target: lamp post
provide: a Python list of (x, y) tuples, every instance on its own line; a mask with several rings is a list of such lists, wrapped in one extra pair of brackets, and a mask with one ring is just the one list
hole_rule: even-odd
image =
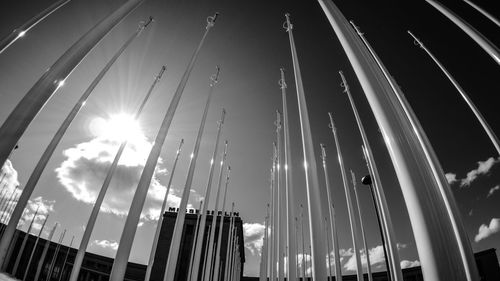
[[(380, 217), (378, 208), (377, 207), (375, 196), (373, 190), (371, 176), (369, 175), (365, 175), (361, 180), (362, 184), (367, 186), (368, 184), (371, 195), (373, 202), (379, 228), (380, 233), (382, 234), (382, 229)], [(386, 266), (386, 269), (388, 272), (389, 268), (388, 258), (386, 246), (384, 235), (381, 235), (382, 244), (384, 252), (384, 258)], [(387, 276), (390, 276), (389, 272)]]

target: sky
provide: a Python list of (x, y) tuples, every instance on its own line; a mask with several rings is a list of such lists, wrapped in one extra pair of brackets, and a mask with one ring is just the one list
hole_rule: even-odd
[[(63, 244), (69, 244), (70, 236), (75, 235), (74, 245), (78, 245), (95, 197), (119, 143), (113, 130), (120, 128), (107, 120), (133, 113), (163, 64), (167, 69), (135, 127), (130, 122), (125, 131), (134, 137), (125, 153), (106, 197), (89, 245), (88, 251), (114, 257), (128, 208), (150, 147), (168, 105), (189, 60), (205, 29), (207, 16), (220, 12), (216, 25), (210, 32), (189, 80), (165, 142), (140, 222), (129, 261), (146, 263), (165, 187), (179, 141), (183, 137), (185, 142), (174, 177), (169, 206), (178, 204), (208, 88), (209, 78), (219, 64), (221, 68), (220, 81), (216, 86), (203, 137), (189, 203), (195, 207), (203, 197), (220, 113), (223, 107), (228, 111), (221, 138), (229, 141), (227, 161), (232, 169), (227, 202), (234, 202), (244, 222), (246, 254), (245, 275), (258, 276), (260, 251), (269, 194), (272, 143), (275, 139), (275, 110), (281, 108), (281, 92), (278, 84), (280, 67), (285, 67), (289, 108), (293, 178), (296, 197), (295, 210), (300, 213), (300, 204), (306, 205), (305, 179), (303, 174), (300, 130), (288, 35), (282, 27), (285, 12), (290, 13), (310, 117), (316, 152), (319, 157), (319, 143), (327, 145), (328, 171), (336, 209), (343, 269), (344, 274), (353, 274), (355, 270), (346, 203), (332, 135), (328, 125), (328, 111), (334, 116), (346, 168), (354, 171), (359, 178), (367, 174), (361, 150), (361, 140), (350, 105), (340, 86), (339, 69), (344, 72), (372, 145), (393, 220), (403, 268), (418, 265), (419, 259), (402, 193), (384, 143), (363, 92), (336, 36), (316, 1), (243, 1), (215, 0), (199, 2), (147, 0), (120, 23), (89, 53), (45, 106), (22, 137), (7, 166), (9, 187), (25, 183), (50, 139), (75, 102), (114, 53), (136, 29), (139, 22), (153, 15), (155, 22), (134, 41), (98, 85), (56, 149), (35, 190), (21, 226), (24, 230), (37, 205), (41, 206), (33, 232), (38, 231), (45, 214), (50, 214), (47, 225), (60, 224), (56, 237), (66, 228), (68, 232)], [(348, 20), (354, 20), (405, 94), (427, 135), (449, 180), (474, 252), (500, 246), (500, 168), (498, 155), (479, 123), (451, 84), (424, 52), (414, 45), (406, 30), (410, 29), (445, 66), (470, 96), (495, 132), (500, 132), (497, 95), (500, 91), (498, 66), (481, 48), (456, 26), (424, 1), (335, 1)], [(10, 112), (46, 69), (89, 29), (124, 2), (116, 0), (73, 0), (42, 22), (0, 55), (0, 122), (4, 122)], [(0, 38), (12, 30), (49, 5), (52, 1), (8, 0), (0, 11)], [(370, 256), (374, 271), (384, 270), (383, 254), (375, 216), (368, 190), (360, 187), (360, 197)], [(449, 1), (444, 3), (498, 46), (500, 42), (498, 27), (462, 1)], [(498, 18), (500, 10), (489, 0), (476, 2)]]

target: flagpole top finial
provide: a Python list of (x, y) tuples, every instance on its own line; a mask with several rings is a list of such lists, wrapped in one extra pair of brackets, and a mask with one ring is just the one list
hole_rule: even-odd
[(424, 46), (422, 42), (409, 30), (406, 32), (414, 39), (413, 43), (415, 46), (419, 46), (420, 48), (424, 48)]
[(217, 12), (212, 16), (208, 16), (207, 19), (207, 24), (206, 29), (210, 28), (214, 26), (217, 18), (219, 16), (219, 12)]
[(283, 24), (283, 27), (287, 32), (293, 29), (293, 26), (290, 21), (290, 14), (288, 13), (285, 14), (286, 20)]
[(353, 20), (350, 20), (349, 22), (353, 27), (357, 33), (358, 35), (363, 36), (364, 34), (360, 31), (359, 27), (355, 24)]
[(349, 86), (346, 80), (342, 70), (341, 71), (340, 69), (339, 74), (341, 77), (342, 83), (341, 81), (340, 85), (343, 89), (344, 87), (344, 91), (342, 92), (347, 93), (349, 90)]

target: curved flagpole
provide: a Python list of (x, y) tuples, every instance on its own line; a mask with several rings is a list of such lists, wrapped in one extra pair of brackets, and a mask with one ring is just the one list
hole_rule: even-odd
[(424, 0), (445, 16), (461, 29), (472, 39), (485, 51), (494, 59), (497, 64), (500, 64), (500, 50), (490, 41), (482, 34), (449, 9), (444, 6), (438, 2), (433, 0)]
[(340, 167), (346, 198), (348, 210), (351, 232), (354, 253), (355, 255), (357, 270), (356, 268), (358, 281), (363, 281), (363, 270), (359, 252), (358, 243), (359, 240), (357, 222), (355, 218), (354, 207), (352, 200), (351, 193), (343, 161), (343, 159), (338, 138), (337, 130), (334, 124), (332, 115), (329, 111), (330, 124), (329, 125), (332, 130), (337, 151), (338, 159)]
[(356, 178), (354, 173), (351, 169), (350, 173), (351, 172), (353, 188), (355, 196), (357, 208), (357, 210), (359, 217), (361, 232), (364, 246), (365, 250), (367, 265), (368, 281), (373, 281), (373, 278), (371, 268), (371, 264), (369, 254), (369, 250), (366, 239), (363, 222), (362, 216), (361, 207), (357, 190)]
[(72, 245), (74, 240), (74, 235), (73, 235), (69, 245), (68, 248), (68, 249), (60, 269), (58, 281), (61, 281), (63, 276), (64, 270), (69, 254)]
[(324, 254), (325, 248), (323, 244), (324, 238), (322, 228), (322, 212), (321, 195), (317, 170), (315, 154), (313, 144), (306, 99), (304, 91), (298, 59), (292, 31), (293, 27), (290, 21), (289, 14), (286, 14), (286, 21), (285, 28), (289, 35), (296, 86), (299, 111), (303, 149), (304, 163), (306, 182), (308, 210), (310, 224), (310, 233), (312, 248), (312, 278), (315, 280), (326, 280), (326, 265), (324, 261)]
[(182, 138), (178, 147), (173, 165), (170, 174), (163, 202), (161, 208), (159, 217), (156, 228), (149, 259), (148, 264), (146, 270), (145, 281), (150, 281), (151, 272), (154, 261), (155, 256), (159, 237), (162, 226), (163, 221), (163, 217), (165, 210), (173, 178), (174, 174), (184, 141)]
[(462, 262), (462, 267), (465, 272), (464, 274), (468, 280), (474, 280), (480, 278), (469, 238), (462, 221), (460, 212), (456, 203), (452, 192), (440, 163), (427, 137), (416, 116), (401, 90), (376, 54), (375, 52), (358, 28), (351, 22), (361, 39), (372, 56), (387, 81), (409, 122), (417, 141), (420, 146), (424, 162), (434, 179), (437, 189), (434, 190), (440, 192), (442, 206), (447, 214), (449, 221), (450, 229), (456, 241), (456, 248), (458, 248), (460, 258)]
[(295, 232), (295, 200), (292, 176), (292, 167), (290, 137), (289, 127), (288, 110), (286, 94), (286, 87), (287, 87), (283, 68), (280, 68), (281, 78), (279, 83), (282, 91), (283, 117), (284, 153), (285, 184), (286, 204), (286, 211), (287, 215), (286, 220), (287, 230), (287, 248), (288, 266), (287, 270), (288, 274), (288, 280), (297, 280), (296, 268), (297, 250), (295, 246), (296, 237)]
[(71, 0), (61, 0), (54, 3), (44, 10), (29, 20), (19, 27), (15, 29), (8, 35), (0, 41), (0, 54), (2, 53), (16, 41), (21, 38), (25, 36), (27, 32), (51, 14), (69, 2)]
[(36, 239), (32, 250), (26, 267), (24, 270), (23, 281), (26, 281), (27, 276), (29, 272), (30, 266), (33, 259), (34, 253), (35, 255), (36, 248), (40, 239), (40, 237), (45, 227), (45, 225), (48, 219), (49, 215), (47, 215), (43, 223), (38, 235)]
[[(212, 219), (212, 225), (209, 242), (208, 259), (204, 262), (206, 263), (205, 276), (204, 281), (210, 281), (212, 276), (211, 272), (212, 272), (213, 257), (213, 253), (215, 245), (215, 233), (217, 221), (219, 207), (219, 203), (220, 191), (222, 184), (222, 178), (224, 165), (227, 155), (228, 140), (225, 141), (224, 151), (221, 158), (220, 168), (218, 180), (217, 185), (216, 198), (214, 212), (215, 212)], [(219, 233), (222, 233), (223, 217), (221, 214), (221, 221), (219, 225)], [(211, 160), (215, 162), (215, 154), (213, 159)]]
[(363, 152), (369, 172), (374, 179), (374, 191), (378, 200), (374, 202), (376, 205), (375, 207), (379, 210), (380, 216), (382, 245), (384, 249), (385, 259), (389, 280), (402, 281), (403, 279), (394, 231), (394, 227), (392, 221), (388, 208), (386, 199), (376, 164), (374, 160), (373, 153), (362, 122), (352, 96), (350, 90), (350, 88), (341, 70), (339, 72), (342, 81), (341, 85), (347, 95), (353, 111), (364, 146)]
[[(107, 191), (111, 182), (113, 176), (118, 166), (119, 161), (127, 144), (127, 140), (126, 139), (122, 141), (108, 170), (105, 178), (98, 195), (94, 204), (82, 237), (79, 248), (72, 269), (69, 281), (77, 281), (84, 257), (86, 251), (100, 210)], [(153, 82), (134, 115), (134, 120), (137, 120), (141, 114), (153, 91), (153, 90), (161, 78), (166, 68), (163, 66)]]
[(500, 142), (498, 138), (485, 119), (473, 102), (464, 90), (460, 85), (447, 70), (437, 59), (425, 46), (418, 38), (411, 33), (411, 31), (407, 31), (414, 40), (414, 44), (417, 45), (426, 52), (437, 65), (450, 81), (451, 82), (473, 112), (485, 131), (489, 137), (498, 154), (500, 154)]
[[(321, 156), (322, 160), (325, 179), (325, 186), (327, 193), (327, 197), (329, 208), (329, 216), (331, 232), (331, 238), (333, 246), (333, 254), (335, 266), (335, 281), (342, 281), (343, 278), (342, 275), (340, 257), (340, 249), (338, 241), (338, 236), (335, 215), (333, 200), (331, 194), (330, 183), (328, 174), (327, 170), (326, 157), (326, 152), (325, 145), (320, 144), (321, 150)], [(330, 252), (328, 252), (328, 256), (330, 256)]]
[(469, 242), (464, 240), (458, 241), (456, 227), (462, 228), (456, 217), (450, 219), (449, 206), (455, 204), (453, 197), (449, 197), (449, 187), (443, 174), (435, 174), (436, 162), (429, 163), (427, 156), (431, 147), (427, 139), (422, 139), (423, 129), (419, 126), (415, 126), (416, 118), (413, 114), (408, 114), (409, 107), (403, 103), (400, 95), (393, 90), (392, 80), (386, 77), (376, 59), (361, 39), (357, 36), (335, 4), (329, 1), (318, 0), (345, 52), (360, 82), (381, 131), (398, 178), (408, 211), (414, 234), (419, 255), (421, 259), (423, 276), (427, 280), (478, 280), (477, 270)]
[(67, 130), (70, 126), (72, 122), (80, 111), (95, 88), (107, 72), (125, 50), (142, 32), (154, 20), (150, 17), (147, 22), (142, 22), (139, 27), (128, 39), (107, 63), (103, 69), (98, 74), (91, 83), (68, 114), (47, 146), (30, 176), (24, 188), (18, 203), (12, 215), (13, 221), (9, 225), (6, 231), (6, 237), (2, 239), (2, 243), (9, 243), (24, 209), (26, 206), (41, 176), (53, 154), (56, 148), (64, 136)]
[[(210, 87), (209, 92), (202, 117), (200, 125), (195, 142), (194, 148), (192, 153), (185, 184), (175, 224), (166, 266), (165, 270), (164, 281), (173, 281), (174, 279), (179, 256), (180, 246), (184, 225), (186, 209), (189, 197), (195, 169), (197, 159), (202, 136), (204, 130), (209, 107), (213, 92), (214, 87), (218, 80), (219, 69), (217, 66), (217, 73), (211, 76)], [(201, 246), (200, 239), (203, 235), (205, 227), (203, 223), (203, 217), (206, 216), (206, 210), (208, 203), (208, 198), (205, 196), (204, 201), (199, 230), (198, 241), (196, 247)], [(197, 280), (196, 275), (199, 264), (196, 264), (196, 250), (195, 253), (195, 259), (193, 263), (193, 271), (192, 276), (194, 280)], [(221, 125), (224, 119), (225, 111), (222, 109), (221, 119), (218, 124), (218, 130), (217, 137), (220, 137), (220, 133)]]
[[(222, 213), (220, 230), (218, 236), (217, 244), (217, 248), (215, 258), (214, 272), (214, 276), (213, 280), (215, 281), (219, 281), (220, 277), (220, 268), (221, 251), (222, 235), (224, 227), (224, 222), (226, 206), (226, 202), (228, 187), (230, 176), (231, 167), (228, 164), (227, 169), (225, 183), (225, 187), (223, 200), (222, 207)], [(234, 209), (230, 211), (233, 213)]]
[(39, 207), (39, 205), (38, 205), (33, 217), (31, 221), (24, 237), (21, 245), (18, 252), (13, 268), (12, 272), (12, 276), (16, 276), (19, 264), (19, 263), (24, 252), (25, 247), (31, 230), (34, 222), (38, 213)]
[[(31, 122), (54, 93), (64, 84), (64, 80), (69, 76), (74, 69), (105, 35), (124, 18), (132, 11), (141, 4), (144, 0), (129, 0), (98, 23), (86, 33), (75, 43), (50, 67), (47, 70), (25, 95), (9, 115), (6, 120), (0, 128), (0, 167), (6, 160)], [(4, 262), (5, 255), (7, 250), (8, 244), (2, 243), (0, 246), (0, 265)]]
[(200, 200), (200, 204), (199, 207), (197, 214), (197, 219), (194, 233), (193, 234), (193, 241), (191, 249), (190, 260), (188, 271), (188, 276), (187, 281), (191, 280), (192, 271), (192, 267), (194, 258), (194, 253), (196, 245), (196, 238), (198, 234), (199, 236), (199, 227), (201, 216), (201, 211), (203, 203), (203, 200)]
[[(220, 138), (225, 117), (225, 111), (223, 108), (220, 120), (218, 123), (218, 127), (216, 139), (214, 144), (214, 148), (211, 160), (207, 182), (204, 195), (205, 203), (203, 207), (201, 216), (200, 229), (204, 230), (206, 225), (208, 205), (210, 201), (211, 191), (215, 160), (217, 154), (219, 143)], [(192, 274), (192, 280), (198, 280), (199, 271), (195, 270), (200, 268), (203, 241), (204, 235), (202, 235), (197, 237), (197, 240), (195, 253), (193, 267), (195, 269)], [(208, 247), (210, 256), (212, 253), (212, 247)], [(204, 260), (203, 263), (206, 264), (207, 260)], [(217, 215), (213, 216), (213, 220)], [(209, 239), (212, 239), (210, 234)], [(202, 269), (202, 275), (204, 272)], [(204, 281), (203, 277), (201, 280)], [(206, 242), (209, 243), (209, 240)]]
[(500, 27), (500, 21), (492, 15), (474, 3), (468, 0), (464, 0), (464, 2), (465, 2), (471, 6), (482, 14), (494, 23), (499, 27)]

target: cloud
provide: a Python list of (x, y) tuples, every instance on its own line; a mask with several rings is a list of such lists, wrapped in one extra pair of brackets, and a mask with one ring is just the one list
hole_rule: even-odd
[(453, 173), (446, 173), (445, 176), (449, 184), (453, 184), (453, 183), (457, 182), (457, 175)]
[(420, 264), (419, 260), (411, 261), (406, 260), (402, 260), (400, 263), (402, 269), (413, 267), (421, 266), (420, 265)]
[(115, 251), (117, 250), (119, 245), (118, 242), (104, 239), (105, 240), (95, 240), (91, 243), (94, 245), (100, 247), (104, 249), (107, 249)]
[(44, 197), (40, 196), (33, 199), (30, 199), (24, 211), (22, 218), (19, 223), (18, 227), (28, 226), (31, 222), (36, 211), (38, 209), (37, 215), (34, 221), (32, 226), (32, 230), (40, 230), (45, 219), (50, 213), (54, 212), (54, 208), (55, 200), (47, 200), (42, 198)]
[[(370, 265), (380, 268), (385, 268), (385, 260), (384, 251), (382, 245), (379, 245), (375, 247), (370, 249), (369, 250)], [(357, 271), (356, 258), (353, 251), (350, 251), (351, 255), (349, 259), (344, 265), (343, 268), (349, 271)], [(360, 253), (362, 265), (365, 268), (367, 264), (366, 255), (366, 253), (364, 249)]]
[(495, 233), (499, 232), (500, 230), (500, 219), (498, 218), (492, 218), (489, 224), (489, 225), (482, 224), (479, 228), (478, 232), (474, 238), (475, 242), (478, 242), (490, 236)]
[[(77, 200), (89, 204), (93, 204), (101, 188), (109, 168), (120, 145), (120, 141), (102, 137), (96, 137), (87, 142), (83, 142), (63, 151), (65, 159), (56, 170), (57, 177), (62, 186)], [(152, 145), (143, 137), (130, 140), (123, 153), (108, 189), (100, 211), (120, 216), (126, 216), (127, 214), (139, 180)], [(160, 214), (160, 210), (166, 187), (160, 183), (158, 176), (167, 174), (160, 157), (148, 191), (148, 196), (141, 215), (141, 221), (157, 220)], [(171, 187), (166, 207), (178, 207), (180, 200), (179, 191)], [(191, 198), (200, 199), (196, 194), (191, 194)]]
[(470, 186), (470, 185), (479, 175), (483, 175), (489, 173), (490, 169), (499, 161), (491, 157), (484, 161), (479, 161), (477, 162), (478, 166), (477, 168), (467, 173), (467, 174), (466, 178), (462, 179), (461, 182), (461, 187), (465, 187)]
[(0, 177), (1, 183), (2, 188), (5, 183), (10, 190), (16, 188), (14, 187), (19, 185), (18, 177), (18, 174), (12, 163), (9, 159), (7, 159), (1, 169)]
[(499, 190), (500, 190), (500, 185), (496, 185), (496, 186), (490, 189), (486, 197), (488, 198), (494, 194), (492, 193), (494, 193)]
[(261, 255), (261, 251), (263, 244), (263, 240), (265, 229), (265, 225), (258, 223), (245, 223), (243, 226), (243, 232), (245, 243), (245, 247), (250, 251), (252, 255)]

